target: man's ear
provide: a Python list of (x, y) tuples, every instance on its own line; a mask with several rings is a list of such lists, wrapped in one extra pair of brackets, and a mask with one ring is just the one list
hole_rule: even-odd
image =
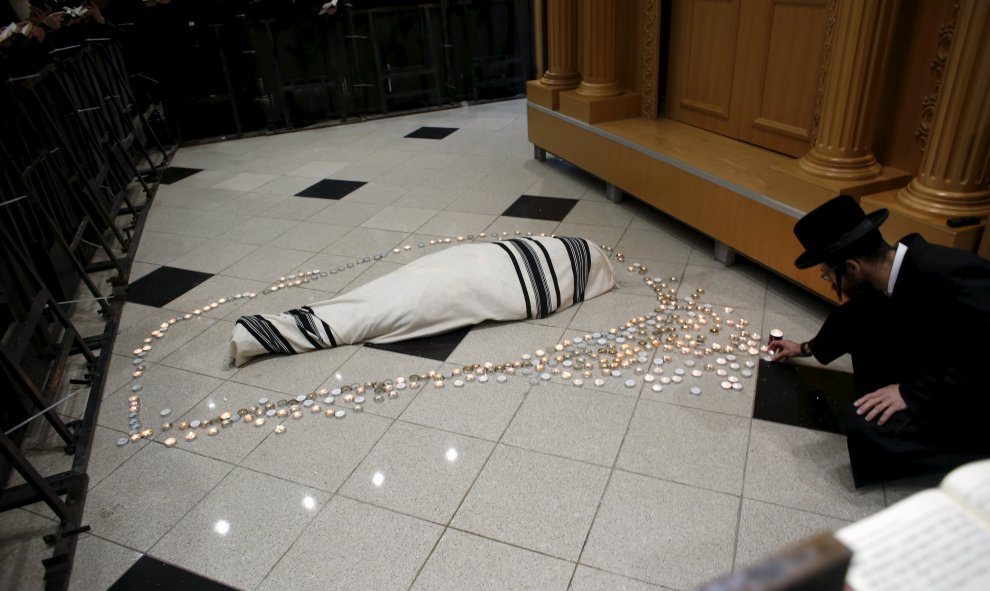
[(844, 263), (844, 267), (847, 274), (857, 275), (862, 273), (863, 267), (862, 262), (858, 259), (847, 259)]

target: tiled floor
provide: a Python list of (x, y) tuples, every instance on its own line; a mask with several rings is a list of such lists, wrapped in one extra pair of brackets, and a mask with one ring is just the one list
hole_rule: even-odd
[[(168, 450), (160, 440), (116, 446), (127, 434), (132, 349), (165, 319), (222, 297), (254, 291), (293, 271), (315, 268), (345, 270), (291, 290), (235, 301), (173, 326), (146, 356), (141, 412), (148, 426), (158, 427), (158, 411), (170, 407), (174, 422), (211, 416), (267, 398), (275, 400), (326, 387), (438, 370), (486, 360), (514, 357), (649, 312), (656, 301), (626, 265), (636, 260), (651, 268), (651, 274), (683, 277), (682, 290), (705, 287), (705, 298), (718, 306), (734, 306), (755, 333), (777, 326), (794, 339), (809, 338), (828, 311), (825, 305), (747, 261), (727, 269), (712, 260), (710, 240), (629, 198), (617, 205), (606, 200), (603, 183), (555, 158), (540, 164), (526, 138), (525, 102), (515, 101), (182, 149), (161, 186), (135, 264), (136, 277), (109, 376), (90, 466), (92, 475), (85, 522), (94, 528), (81, 539), (74, 568), (73, 589), (107, 589), (144, 554), (239, 589), (688, 589), (822, 529), (835, 529), (907, 494), (903, 485), (854, 491), (842, 435), (753, 419), (755, 376), (744, 380), (743, 391), (722, 391), (713, 375), (701, 378), (702, 396), (692, 396), (687, 381), (657, 391), (620, 381), (582, 387), (556, 382), (531, 386), (526, 377), (459, 388), (405, 390), (398, 399), (372, 404), (344, 419), (278, 419), (262, 428), (240, 425)], [(431, 249), (417, 244), (477, 232), (560, 232), (614, 245), (629, 257), (615, 266), (618, 289), (559, 314), (531, 322), (489, 325), (421, 341), (377, 347), (348, 346), (225, 369), (221, 364), (233, 321), (242, 313), (275, 312), (330, 297), (387, 272)], [(0, 589), (41, 588), (41, 561), (47, 555), (39, 537), (53, 528), (52, 514), (40, 504), (0, 515)], [(39, 463), (60, 470), (58, 446), (36, 433)], [(353, 265), (357, 259), (407, 244), (414, 248), (375, 262)], [(144, 559), (130, 581), (156, 561)]]

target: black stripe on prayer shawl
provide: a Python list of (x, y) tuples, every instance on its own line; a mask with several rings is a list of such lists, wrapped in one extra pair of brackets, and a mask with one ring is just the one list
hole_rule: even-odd
[(249, 316), (242, 316), (235, 323), (241, 325), (268, 351), (272, 353), (296, 353), (292, 346), (274, 326), (272, 323), (260, 315), (253, 315)]
[(508, 246), (500, 242), (494, 242), (490, 244), (493, 244), (503, 249), (512, 262), (521, 286), (526, 308), (526, 318), (532, 318), (532, 310), (527, 288), (526, 283), (524, 279), (519, 265)]
[(572, 305), (583, 301), (585, 297), (585, 293), (590, 271), (590, 251), (587, 240), (567, 237), (557, 237), (564, 245), (570, 259), (574, 278), (574, 297)]
[(300, 308), (312, 316), (313, 319), (319, 319), (326, 336), (326, 340), (331, 348), (337, 346), (337, 343), (329, 326), (327, 323), (317, 316), (310, 306), (303, 306)]
[(550, 275), (553, 281), (555, 295), (557, 304), (553, 311), (556, 311), (562, 305), (561, 296), (557, 275), (550, 255), (547, 249), (543, 243), (531, 237), (527, 237), (526, 239), (536, 244), (540, 249), (543, 252)]
[(549, 288), (547, 283), (544, 269), (538, 259), (536, 251), (527, 243), (518, 239), (512, 239), (505, 241), (512, 244), (518, 251), (521, 254), (534, 289), (536, 297), (537, 311), (537, 318), (544, 318), (550, 314), (550, 301)]
[(328, 344), (321, 336), (318, 331), (312, 314), (301, 309), (293, 309), (285, 312), (285, 315), (291, 316), (294, 320), (300, 332), (315, 349), (327, 348)]

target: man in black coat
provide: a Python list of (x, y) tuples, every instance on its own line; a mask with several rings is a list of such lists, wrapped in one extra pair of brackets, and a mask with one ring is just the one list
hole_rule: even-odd
[(946, 471), (969, 461), (990, 456), (990, 430), (986, 429), (990, 398), (990, 261), (973, 254), (929, 243), (916, 233), (905, 237), (894, 247), (885, 242), (878, 229), (889, 214), (883, 209), (866, 215), (852, 196), (842, 195), (813, 210), (796, 223), (794, 232), (806, 250), (794, 263), (801, 269), (819, 265), (823, 279), (830, 282), (837, 293), (850, 299), (828, 316), (816, 337), (802, 344), (782, 339), (771, 344), (775, 362), (799, 356), (813, 356), (824, 365), (847, 353), (851, 353), (857, 397), (845, 420), (854, 481), (857, 487), (895, 478)]

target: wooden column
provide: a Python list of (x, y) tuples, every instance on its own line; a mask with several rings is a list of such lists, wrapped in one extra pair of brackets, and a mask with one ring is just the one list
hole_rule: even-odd
[(577, 0), (547, 0), (548, 63), (548, 68), (540, 80), (541, 84), (557, 89), (564, 89), (576, 87), (582, 79), (577, 66), (577, 34), (578, 30), (577, 13)]
[(658, 119), (660, 55), (660, 0), (643, 0), (640, 18), (642, 22), (641, 34), (642, 38), (641, 49), (641, 76), (640, 80), (641, 96), (641, 117), (650, 120)]
[(576, 92), (589, 97), (608, 97), (623, 94), (623, 89), (617, 80), (616, 49), (617, 22), (616, 9), (616, 0), (582, 0), (581, 12), (583, 29), (585, 33), (582, 46), (582, 80)]
[(918, 174), (897, 195), (897, 202), (916, 211), (939, 216), (987, 216), (990, 212), (990, 93), (990, 5), (984, 0), (962, 0), (960, 6), (941, 88), (937, 97), (931, 130)]
[(813, 147), (799, 161), (800, 168), (813, 175), (828, 178), (850, 180), (871, 179), (883, 172), (872, 151), (872, 147), (879, 94), (895, 5), (894, 0), (838, 0), (838, 10), (821, 107), (819, 128)]

